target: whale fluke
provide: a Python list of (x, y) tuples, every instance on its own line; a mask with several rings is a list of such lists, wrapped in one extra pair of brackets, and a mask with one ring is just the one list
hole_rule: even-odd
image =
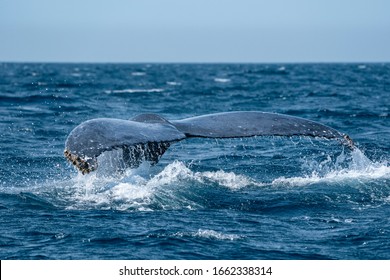
[(138, 166), (143, 161), (148, 161), (156, 164), (172, 143), (191, 137), (216, 138), (237, 138), (257, 136), (303, 136), (318, 137), (337, 140), (350, 149), (354, 149), (355, 145), (349, 136), (323, 124), (297, 117), (281, 114), (251, 111), (229, 112), (205, 115), (178, 120), (169, 121), (157, 114), (141, 114), (129, 120), (111, 119), (107, 118), (93, 119), (82, 123), (71, 131), (66, 141), (64, 153), (67, 159), (75, 165), (83, 174), (91, 172), (97, 168), (97, 157), (104, 152), (119, 149), (123, 150), (123, 158), (127, 166), (133, 168)]

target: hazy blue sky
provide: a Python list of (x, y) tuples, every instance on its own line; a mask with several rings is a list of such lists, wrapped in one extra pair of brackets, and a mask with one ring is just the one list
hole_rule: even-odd
[(287, 1), (275, 0), (97, 0), (0, 0), (0, 61), (131, 62), (367, 62), (390, 61), (390, 0), (293, 0)]

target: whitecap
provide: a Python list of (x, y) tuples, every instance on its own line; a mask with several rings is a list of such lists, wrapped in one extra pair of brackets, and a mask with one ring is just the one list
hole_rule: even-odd
[(157, 236), (170, 236), (183, 238), (184, 237), (192, 237), (208, 239), (221, 240), (227, 240), (232, 241), (240, 239), (244, 238), (243, 237), (242, 235), (223, 233), (209, 229), (199, 229), (198, 231), (194, 232), (177, 232), (173, 234), (167, 234), (169, 235), (164, 234), (160, 234)]
[(169, 81), (165, 83), (169, 84), (167, 85), (177, 86), (182, 84), (179, 82)]
[(223, 233), (212, 230), (207, 229), (203, 230), (204, 229), (199, 229), (198, 231), (191, 235), (195, 236), (193, 237), (198, 237), (210, 239), (224, 240), (228, 240), (232, 241), (243, 238), (242, 237), (242, 236), (235, 234), (231, 234)]
[(174, 237), (183, 238), (188, 237), (199, 238), (208, 239), (221, 240), (225, 240), (232, 241), (244, 238), (244, 236), (236, 234), (232, 234), (224, 233), (209, 229), (200, 229), (194, 232), (185, 232), (165, 233), (152, 234), (148, 236), (151, 237)]
[(143, 76), (147, 74), (144, 72), (132, 72), (131, 75), (134, 76)]
[(55, 240), (56, 239), (63, 239), (67, 237), (67, 234), (61, 232), (54, 235)]
[(108, 94), (117, 93), (154, 93), (163, 92), (164, 90), (165, 89), (157, 88), (154, 88), (150, 89), (131, 89), (113, 90), (107, 90), (104, 92)]
[(214, 78), (214, 81), (220, 83), (227, 83), (231, 81), (230, 79), (226, 78)]

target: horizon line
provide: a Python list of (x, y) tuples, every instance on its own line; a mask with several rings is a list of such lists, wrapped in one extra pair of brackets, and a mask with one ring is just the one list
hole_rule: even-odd
[(388, 61), (285, 61), (266, 62), (256, 61), (252, 62), (242, 61), (243, 62), (237, 61), (207, 61), (203, 62), (195, 61), (182, 61), (178, 62), (174, 61), (138, 61), (140, 62), (132, 61), (37, 61), (4, 61), (0, 60), (0, 64), (56, 64), (389, 64), (390, 60)]

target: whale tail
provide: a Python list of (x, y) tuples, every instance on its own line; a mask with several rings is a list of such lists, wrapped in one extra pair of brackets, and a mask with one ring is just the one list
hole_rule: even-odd
[(117, 149), (123, 149), (123, 158), (127, 167), (135, 168), (144, 161), (148, 161), (154, 164), (158, 162), (161, 157), (169, 147), (172, 142), (176, 142), (189, 137), (216, 138), (237, 138), (257, 136), (306, 136), (332, 139), (336, 139), (351, 150), (356, 147), (349, 136), (322, 124), (301, 118), (280, 114), (249, 111), (251, 112), (231, 112), (212, 114), (178, 120), (169, 121), (157, 114), (141, 114), (129, 120), (105, 119), (96, 119), (84, 122), (75, 128), (67, 138), (65, 146), (65, 155), (83, 174), (91, 172), (97, 168), (97, 157), (104, 152)]

